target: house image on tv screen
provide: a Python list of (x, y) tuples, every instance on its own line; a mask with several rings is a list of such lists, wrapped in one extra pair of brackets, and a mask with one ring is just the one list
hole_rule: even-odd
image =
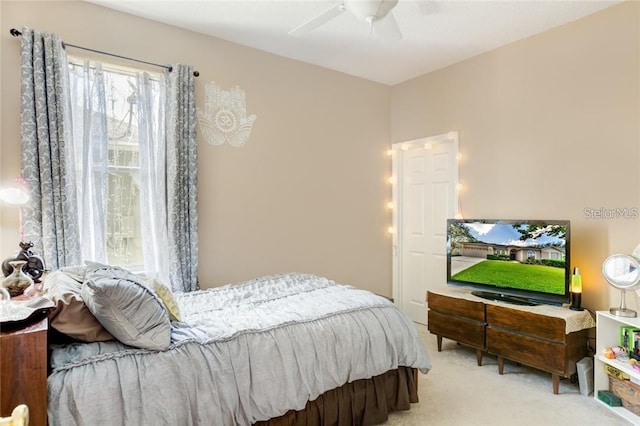
[(477, 242), (457, 242), (459, 255), (464, 256), (482, 258), (502, 257), (512, 261), (518, 261), (524, 263), (534, 261), (540, 261), (545, 259), (552, 260), (558, 260), (560, 261), (565, 259), (565, 251), (564, 247), (554, 246), (537, 247), (533, 246), (528, 247), (524, 246), (508, 245), (503, 245), (491, 243)]

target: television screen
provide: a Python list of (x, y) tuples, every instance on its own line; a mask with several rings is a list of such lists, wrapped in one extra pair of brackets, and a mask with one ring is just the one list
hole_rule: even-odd
[(449, 284), (468, 286), (484, 292), (473, 292), (478, 296), (494, 299), (509, 297), (511, 302), (561, 304), (569, 302), (570, 297), (569, 288), (571, 276), (570, 263), (570, 225), (568, 220), (498, 220), (476, 219), (448, 219), (447, 224), (447, 279)]

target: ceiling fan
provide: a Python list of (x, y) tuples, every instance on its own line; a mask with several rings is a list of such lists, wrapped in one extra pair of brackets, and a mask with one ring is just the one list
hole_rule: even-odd
[(388, 40), (399, 40), (403, 38), (394, 16), (392, 10), (397, 4), (399, 0), (344, 0), (315, 17), (288, 32), (292, 35), (304, 34), (312, 30), (317, 28), (346, 11), (350, 12), (356, 19), (369, 23), (371, 35), (372, 34)]

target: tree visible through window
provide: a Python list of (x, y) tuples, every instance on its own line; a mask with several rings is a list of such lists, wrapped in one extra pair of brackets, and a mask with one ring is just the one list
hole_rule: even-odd
[(137, 122), (137, 103), (135, 78), (121, 73), (105, 71), (107, 110), (108, 154), (108, 178), (106, 240), (107, 261), (111, 264), (124, 266), (129, 268), (143, 265), (141, 238), (139, 190), (136, 177), (139, 176), (139, 152)]

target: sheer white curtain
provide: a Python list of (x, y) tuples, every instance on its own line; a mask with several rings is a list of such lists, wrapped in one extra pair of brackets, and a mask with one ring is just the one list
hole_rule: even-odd
[(149, 73), (137, 73), (138, 126), (140, 173), (140, 201), (142, 236), (145, 242), (143, 251), (145, 268), (148, 274), (166, 283), (170, 282), (169, 263), (169, 251), (167, 233), (167, 193), (166, 160), (165, 112), (166, 92), (164, 88), (164, 78), (160, 81), (151, 79)]
[(103, 263), (107, 263), (106, 246), (106, 230), (108, 174), (108, 138), (104, 73), (99, 62), (84, 61), (82, 65), (72, 64), (69, 72), (72, 128), (74, 133), (71, 142), (73, 156), (71, 163), (75, 166), (79, 224), (81, 239), (81, 249), (82, 259)]

